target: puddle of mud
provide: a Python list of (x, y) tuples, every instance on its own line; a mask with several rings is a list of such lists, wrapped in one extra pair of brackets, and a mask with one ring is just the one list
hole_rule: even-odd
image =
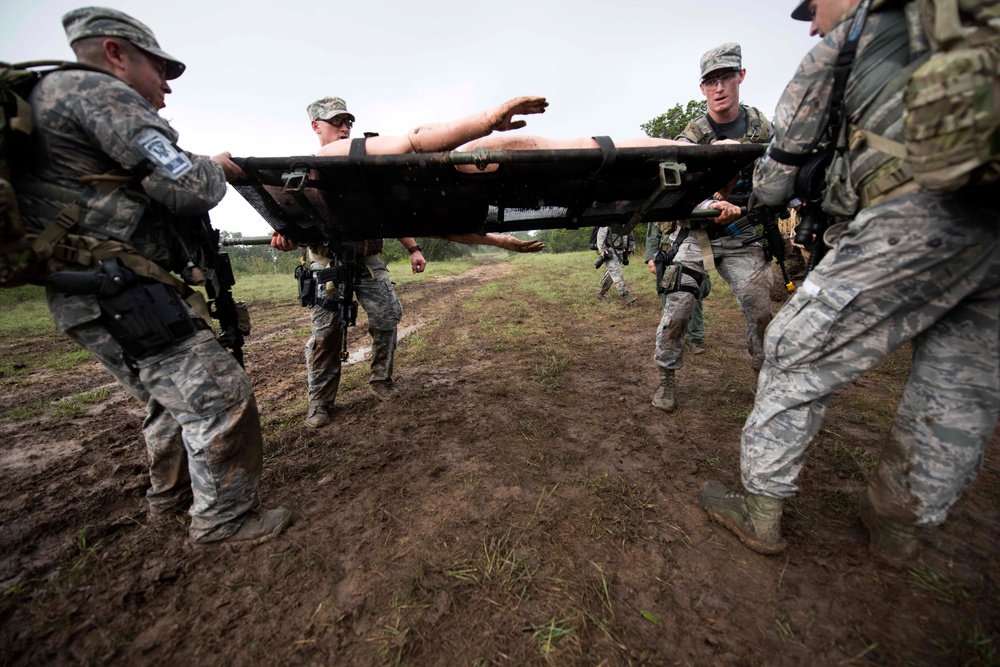
[[(359, 348), (351, 352), (348, 359), (343, 365), (352, 365), (363, 361), (371, 356), (371, 345), (367, 345)], [(397, 328), (397, 340), (401, 341), (405, 338), (424, 326), (426, 322), (417, 322), (417, 323), (404, 327)]]

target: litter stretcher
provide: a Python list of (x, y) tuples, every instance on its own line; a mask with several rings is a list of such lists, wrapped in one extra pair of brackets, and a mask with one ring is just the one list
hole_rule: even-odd
[(363, 139), (354, 140), (350, 157), (321, 157), (235, 158), (248, 177), (232, 185), (279, 234), (302, 244), (324, 243), (334, 248), (341, 242), (380, 238), (393, 238), (614, 225), (622, 232), (640, 223), (688, 218), (696, 205), (726, 185), (742, 169), (764, 154), (764, 144), (615, 148), (608, 138), (598, 138), (600, 149), (447, 152), (415, 154), (363, 155)]

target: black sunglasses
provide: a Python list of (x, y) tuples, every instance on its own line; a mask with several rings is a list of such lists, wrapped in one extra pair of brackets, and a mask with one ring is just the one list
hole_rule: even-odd
[(344, 124), (350, 130), (353, 126), (353, 121), (342, 116), (335, 116), (329, 119), (320, 119), (329, 124), (330, 124), (336, 128), (341, 128)]

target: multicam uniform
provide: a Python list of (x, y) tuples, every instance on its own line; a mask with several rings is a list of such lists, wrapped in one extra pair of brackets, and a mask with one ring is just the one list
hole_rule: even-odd
[[(754, 235), (752, 229), (732, 238), (720, 228), (710, 225), (706, 230), (716, 268), (721, 277), (730, 285), (744, 314), (747, 346), (753, 369), (759, 369), (763, 362), (763, 339), (765, 331), (772, 318), (770, 294), (773, 277), (760, 245), (755, 243), (744, 246), (742, 242)], [(701, 282), (683, 272), (680, 284), (683, 289), (666, 293), (660, 322), (657, 329), (654, 361), (661, 370), (677, 370), (683, 366), (684, 336), (698, 301), (693, 292), (701, 290)], [(770, 140), (770, 127), (765, 117), (755, 108), (741, 105), (739, 118), (733, 123), (744, 131), (737, 136), (749, 142), (764, 143)], [(681, 244), (673, 263), (706, 277), (705, 257), (697, 239), (698, 233), (692, 232)], [(676, 139), (693, 143), (708, 144), (717, 139), (716, 129), (706, 115), (690, 123)]]
[[(941, 197), (914, 190), (896, 160), (861, 141), (865, 130), (900, 142), (902, 135), (902, 93), (894, 78), (921, 50), (921, 35), (909, 11), (873, 11), (867, 21), (845, 95), (849, 142), (845, 161), (832, 166), (829, 173), (851, 173), (854, 187), (838, 195), (829, 189), (830, 204), (849, 211), (855, 205), (861, 213), (827, 232), (832, 248), (771, 324), (765, 343), (766, 357), (755, 406), (742, 432), (742, 470), (744, 486), (753, 493), (780, 499), (793, 495), (809, 441), (818, 432), (831, 395), (909, 341), (913, 344), (912, 370), (882, 456), (867, 491), (877, 514), (906, 524), (938, 525), (977, 472), (1000, 411), (1000, 236), (995, 206), (988, 206), (984, 194), (967, 191)], [(801, 155), (815, 146), (827, 123), (835, 60), (851, 24), (842, 22), (806, 56), (781, 98), (776, 116), (774, 148)], [(755, 193), (767, 204), (777, 204), (791, 197), (797, 167), (777, 162), (772, 154), (761, 162), (755, 177)]]
[[(53, 213), (76, 200), (81, 210), (72, 232), (112, 246), (132, 246), (153, 269), (181, 270), (186, 262), (174, 232), (184, 226), (183, 216), (206, 213), (224, 196), (226, 184), (222, 168), (206, 157), (185, 153), (193, 166), (174, 181), (161, 165), (150, 171), (151, 163), (138, 145), (140, 137), (153, 130), (172, 144), (178, 135), (150, 104), (124, 82), (108, 74), (86, 71), (49, 73), (34, 89), (29, 100), (34, 114), (36, 139), (30, 178), (18, 187), (27, 224), (44, 227)], [(155, 512), (186, 508), (192, 497), (190, 536), (197, 541), (214, 541), (234, 534), (258, 501), (257, 489), (263, 457), (259, 416), (249, 377), (203, 322), (192, 336), (131, 361), (104, 323), (97, 295), (66, 295), (49, 287), (46, 300), (57, 328), (94, 355), (134, 398), (148, 405), (143, 431), (150, 457), (151, 487), (146, 495)], [(110, 188), (99, 185), (81, 186), (81, 176), (113, 172), (135, 175), (137, 183)], [(193, 321), (199, 319), (184, 305)]]
[(599, 296), (604, 296), (610, 289), (613, 284), (622, 297), (628, 296), (628, 286), (624, 279), (623, 270), (621, 259), (625, 253), (633, 253), (636, 249), (636, 243), (634, 238), (631, 234), (625, 235), (615, 234), (611, 232), (609, 227), (602, 227), (598, 229), (597, 244), (598, 251), (605, 253), (605, 261), (604, 265), (606, 269), (599, 286)]
[[(369, 318), (369, 332), (373, 338), (370, 383), (392, 385), (393, 362), (397, 344), (397, 327), (402, 317), (402, 308), (381, 255), (383, 241), (379, 239), (359, 243), (356, 247), (359, 281), (354, 287), (357, 298)], [(341, 377), (342, 363), (340, 358), (343, 332), (340, 319), (335, 311), (316, 305), (311, 310), (312, 335), (306, 346), (307, 379), (310, 406), (330, 409), (334, 405)], [(322, 254), (322, 248), (315, 246), (310, 249), (311, 269), (315, 271), (328, 267), (331, 261)]]

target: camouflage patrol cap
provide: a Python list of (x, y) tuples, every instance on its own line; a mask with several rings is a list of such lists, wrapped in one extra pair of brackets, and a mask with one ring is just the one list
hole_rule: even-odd
[(85, 7), (70, 11), (61, 18), (70, 44), (82, 39), (93, 37), (115, 37), (124, 39), (143, 51), (162, 59), (166, 66), (166, 79), (171, 80), (175, 79), (183, 73), (186, 67), (183, 63), (162, 50), (149, 27), (125, 13), (110, 8), (94, 7)]
[(706, 52), (702, 57), (700, 62), (701, 68), (701, 78), (705, 79), (708, 74), (721, 70), (742, 70), (741, 55), (741, 48), (739, 44), (734, 42), (729, 42), (721, 45)]
[(355, 119), (354, 115), (347, 111), (346, 103), (342, 98), (336, 97), (326, 97), (313, 102), (307, 106), (307, 110), (310, 120), (328, 120), (339, 115), (345, 115), (353, 122)]
[(812, 17), (809, 10), (810, 0), (802, 0), (791, 14), (792, 19), (802, 21), (811, 21)]

